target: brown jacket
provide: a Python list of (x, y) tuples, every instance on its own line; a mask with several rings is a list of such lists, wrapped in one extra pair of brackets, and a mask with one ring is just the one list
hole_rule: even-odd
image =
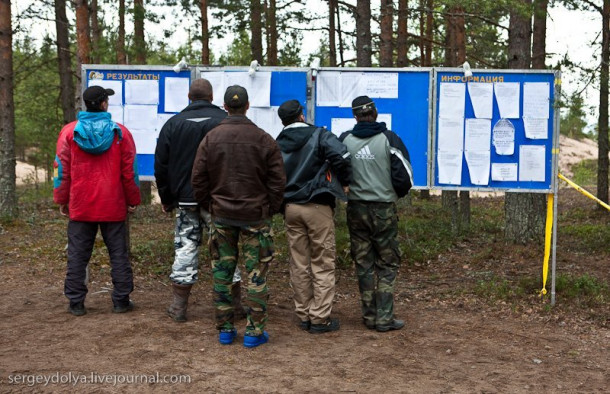
[(215, 217), (246, 222), (254, 222), (269, 218), (279, 212), (283, 197), (285, 182), (284, 167), (280, 149), (273, 138), (244, 116), (233, 115), (228, 117), (208, 133), (199, 146), (192, 170), (192, 185), (195, 198), (202, 208), (206, 209)]

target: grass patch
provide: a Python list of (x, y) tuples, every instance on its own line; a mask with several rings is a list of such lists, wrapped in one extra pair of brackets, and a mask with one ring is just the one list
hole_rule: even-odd
[(579, 304), (589, 307), (605, 304), (610, 298), (610, 292), (608, 284), (592, 275), (586, 274), (576, 277), (564, 274), (559, 274), (556, 279), (556, 293), (564, 299), (574, 301)]
[(591, 159), (587, 160), (584, 160), (572, 166), (571, 169), (573, 172), (573, 181), (577, 184), (581, 186), (587, 186), (596, 185), (597, 181), (597, 159)]
[(607, 252), (608, 244), (610, 244), (610, 226), (604, 223), (576, 223), (558, 226), (559, 238), (560, 240), (565, 235), (577, 238), (577, 242), (570, 242), (572, 248), (576, 250), (588, 253), (593, 253), (606, 254)]
[(522, 277), (515, 280), (511, 280), (493, 275), (490, 279), (478, 281), (474, 289), (474, 293), (478, 296), (492, 302), (499, 301), (514, 302), (528, 295), (534, 294), (541, 289), (541, 282), (539, 278), (531, 277)]

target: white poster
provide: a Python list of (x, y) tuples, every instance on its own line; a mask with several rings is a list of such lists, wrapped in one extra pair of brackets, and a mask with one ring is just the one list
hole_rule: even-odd
[(518, 167), (517, 163), (492, 163), (491, 168), (491, 175), (492, 181), (517, 181)]
[(122, 124), (124, 123), (123, 115), (124, 109), (123, 111), (123, 106), (112, 105), (108, 107), (108, 112), (109, 114), (110, 112), (112, 121)]
[(519, 181), (524, 182), (524, 181), (543, 182), (545, 181), (545, 146), (539, 145), (521, 145), (519, 153)]
[(164, 106), (165, 112), (180, 112), (189, 105), (188, 92), (189, 94), (189, 79), (185, 78), (177, 78), (167, 77), (165, 80), (165, 89)]
[(158, 132), (160, 132), (162, 128), (169, 119), (174, 116), (174, 114), (170, 114), (160, 113), (161, 114), (157, 114), (157, 120), (155, 130)]
[(139, 154), (154, 154), (156, 149), (158, 134), (157, 132), (151, 132), (133, 131), (132, 134), (136, 147), (136, 152)]
[(494, 83), (494, 91), (501, 118), (519, 118), (520, 116), (519, 108), (520, 90), (520, 84), (517, 82), (508, 82), (504, 83)]
[(159, 80), (125, 80), (125, 104), (144, 105), (159, 105)]
[(514, 125), (507, 119), (500, 119), (493, 127), (492, 137), (492, 141), (498, 155), (514, 155), (515, 130)]
[(153, 133), (156, 131), (157, 123), (157, 106), (151, 105), (125, 105), (124, 110), (124, 125), (132, 132), (142, 132)]
[(88, 85), (89, 86), (100, 86), (106, 89), (111, 89), (116, 93), (109, 97), (109, 106), (119, 106), (123, 105), (123, 83), (120, 81), (106, 80), (90, 79)]
[(465, 105), (465, 84), (461, 83), (440, 83), (439, 110), (439, 117), (452, 119), (464, 117)]
[(549, 119), (549, 109), (550, 87), (549, 82), (533, 83), (525, 82), (523, 89), (523, 117), (526, 118)]
[(341, 80), (341, 73), (337, 71), (322, 71), (318, 73), (316, 81), (316, 101), (318, 106), (338, 106), (342, 103)]
[(464, 127), (464, 118), (458, 118), (452, 119), (438, 118), (438, 137), (437, 150), (441, 151), (462, 150), (464, 145), (464, 135), (463, 131)]
[(351, 104), (354, 99), (359, 96), (363, 95), (361, 91), (361, 80), (363, 77), (364, 73), (360, 72), (341, 72), (341, 91), (342, 101), (340, 106), (343, 107), (351, 108)]
[(439, 183), (444, 184), (457, 185), (461, 185), (462, 161), (463, 151), (438, 151), (437, 159)]
[(465, 134), (464, 151), (490, 151), (491, 129), (491, 119), (465, 119)]
[(531, 139), (548, 139), (548, 119), (542, 118), (532, 118), (524, 117), (523, 119), (526, 138)]
[(475, 185), (489, 185), (490, 163), (490, 150), (484, 151), (468, 151), (464, 152), (469, 172), (471, 183)]
[(330, 131), (338, 137), (344, 132), (347, 131), (352, 130), (356, 123), (356, 119), (352, 117), (353, 118), (331, 118), (331, 126)]
[(280, 133), (284, 127), (279, 117), (277, 112), (279, 107), (275, 107), (261, 108), (250, 108), (247, 113), (247, 117), (255, 123), (258, 127), (262, 129), (269, 134), (275, 139)]
[(213, 90), (213, 99), (212, 103), (222, 108), (224, 103), (224, 94), (226, 90), (224, 83), (224, 72), (202, 72), (200, 77), (207, 80), (211, 83)]
[(361, 95), (366, 95), (372, 98), (398, 98), (398, 73), (376, 72), (369, 72), (363, 74), (360, 80), (361, 86)]
[(493, 83), (478, 83), (468, 82), (468, 90), (476, 118), (482, 118), (491, 119), (493, 112)]
[(238, 85), (244, 87), (248, 94), (250, 107), (270, 107), (271, 74), (271, 72), (258, 71), (251, 75), (247, 72), (225, 72), (224, 74), (225, 80), (224, 81), (225, 89), (233, 85)]

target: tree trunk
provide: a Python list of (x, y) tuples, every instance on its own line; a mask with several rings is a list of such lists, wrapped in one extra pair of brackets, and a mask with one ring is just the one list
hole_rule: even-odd
[(397, 58), (396, 63), (397, 67), (406, 67), (408, 63), (408, 19), (409, 15), (408, 8), (408, 0), (399, 0), (398, 8), (397, 29), (396, 45), (397, 53)]
[(532, 56), (532, 68), (537, 69), (545, 69), (546, 49), (546, 22), (547, 16), (548, 0), (535, 0), (533, 33)]
[(125, 49), (125, 0), (119, 0), (119, 7), (118, 11), (119, 17), (119, 22), (117, 42), (117, 64), (127, 64), (127, 59)]
[(337, 18), (337, 31), (338, 35), (339, 45), (340, 66), (344, 66), (345, 64), (344, 53), (344, 46), (342, 30), (341, 25), (341, 20), (340, 16), (341, 14), (339, 6), (337, 2), (336, 12)]
[(420, 10), (419, 19), (419, 40), (420, 62), (420, 66), (424, 67), (425, 59), (425, 35), (426, 15), (425, 8), (426, 0), (420, 0), (419, 3)]
[(597, 184), (597, 197), (601, 200), (607, 203), (609, 200), (609, 160), (608, 156), (609, 150), (609, 116), (608, 112), (609, 98), (609, 85), (610, 39), (610, 0), (604, 0), (602, 12), (602, 57), (600, 69), (600, 101), (598, 127), (598, 161)]
[(0, 218), (15, 218), (18, 214), (16, 190), (15, 128), (13, 89), (12, 38), (11, 13), (11, 0), (0, 0)]
[(99, 25), (98, 12), (98, 0), (91, 0), (90, 12), (91, 32), (92, 54), (92, 62), (99, 65), (101, 56), (100, 50), (101, 34), (101, 30)]
[[(466, 50), (465, 27), (465, 20), (464, 9), (458, 5), (454, 11), (455, 32), (456, 55), (456, 66), (462, 65), (466, 60)], [(470, 195), (469, 191), (460, 191), (459, 196), (459, 228), (460, 232), (468, 232), (470, 229), (470, 220), (471, 216), (470, 203)]]
[[(420, 16), (420, 67), (430, 67), (432, 64), (431, 58), (432, 46), (433, 19), (431, 10), (433, 6), (433, 0), (420, 0), (420, 7), (422, 10)], [(425, 200), (430, 199), (430, 190), (422, 190), (419, 197)]]
[(393, 4), (393, 0), (381, 0), (380, 11), (380, 67), (393, 67), (393, 47), (392, 43), (393, 37), (393, 15), (394, 11)]
[(209, 26), (208, 21), (208, 5), (207, 0), (200, 0), (199, 5), (200, 9), (201, 27), (201, 36), (202, 50), (201, 61), (203, 65), (209, 65), (210, 63), (209, 35), (209, 31), (208, 30)]
[(357, 63), (357, 67), (372, 67), (372, 43), (370, 23), (371, 21), (371, 13), (370, 0), (357, 0), (356, 18), (356, 41)]
[(259, 0), (251, 0), (250, 7), (251, 5), (251, 50), (252, 58), (258, 61), (259, 64), (263, 65), (262, 42), (262, 8)]
[[(523, 244), (533, 241), (537, 242), (543, 239), (546, 209), (546, 196), (541, 193), (505, 193), (505, 238), (510, 241)], [(532, 17), (531, 0), (521, 0), (522, 7), (515, 7), (509, 17), (509, 43), (508, 47), (509, 59), (508, 58), (509, 68), (516, 69), (529, 69), (531, 61), (531, 35), (532, 31), (531, 22)]]
[(425, 45), (424, 44), (425, 52), (425, 64), (431, 67), (432, 63), (432, 51), (433, 33), (434, 21), (433, 14), (434, 0), (427, 0), (426, 5), (426, 22)]
[(81, 108), (81, 90), (80, 88), (82, 84), (81, 69), (82, 64), (88, 64), (91, 62), (90, 57), (91, 47), (89, 21), (89, 12), (87, 0), (76, 0), (75, 4), (76, 8), (77, 45), (77, 67), (76, 71), (77, 79), (77, 87), (75, 90), (75, 101), (77, 110)]
[(72, 78), (71, 59), (69, 36), (69, 29), (68, 20), (66, 14), (66, 0), (56, 0), (55, 5), (57, 45), (59, 75), (60, 81), (60, 98), (63, 115), (63, 124), (66, 124), (76, 119), (74, 102), (75, 92), (74, 83)]
[(276, 66), (278, 63), (278, 37), (276, 17), (276, 0), (269, 0), (269, 6), (267, 9), (267, 27), (268, 37), (267, 60), (267, 64), (270, 66)]
[(135, 60), (135, 64), (146, 64), (146, 47), (144, 31), (145, 10), (143, 0), (134, 0), (134, 11), (133, 15), (134, 21), (134, 38)]
[(329, 6), (329, 67), (337, 67), (337, 62), (336, 45), (335, 38), (336, 33), (335, 26), (335, 17), (337, 5), (337, 0), (328, 0)]

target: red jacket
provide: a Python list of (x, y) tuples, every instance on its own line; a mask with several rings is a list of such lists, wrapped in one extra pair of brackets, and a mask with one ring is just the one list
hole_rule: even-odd
[(89, 222), (110, 222), (125, 221), (127, 214), (127, 207), (140, 204), (139, 182), (137, 173), (136, 150), (132, 135), (123, 125), (117, 124), (121, 131), (121, 137), (115, 128), (114, 137), (109, 148), (101, 154), (88, 153), (81, 149), (74, 139), (76, 120), (64, 126), (59, 135), (54, 166), (54, 201), (58, 204), (68, 204), (70, 220)]

